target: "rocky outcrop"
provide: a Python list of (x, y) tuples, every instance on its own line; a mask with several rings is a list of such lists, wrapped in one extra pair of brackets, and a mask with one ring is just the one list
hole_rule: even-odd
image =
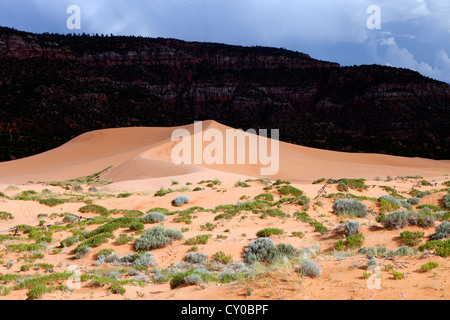
[(341, 67), (335, 63), (316, 60), (305, 54), (276, 48), (230, 46), (221, 44), (186, 42), (172, 39), (129, 37), (80, 36), (26, 33), (0, 27), (0, 161), (31, 155), (53, 148), (86, 131), (110, 127), (135, 126), (171, 126), (191, 123), (195, 120), (213, 119), (226, 125), (242, 128), (279, 128), (281, 140), (314, 147), (355, 152), (371, 152), (442, 159), (450, 159), (450, 85), (426, 78), (410, 70), (378, 66)]

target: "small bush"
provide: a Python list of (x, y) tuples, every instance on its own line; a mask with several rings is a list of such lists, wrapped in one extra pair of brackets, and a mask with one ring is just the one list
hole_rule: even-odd
[(188, 254), (185, 259), (187, 263), (199, 264), (205, 262), (208, 257), (206, 254), (202, 253), (201, 253), (192, 252)]
[(145, 233), (141, 237), (137, 239), (134, 246), (137, 251), (142, 250), (147, 251), (158, 248), (161, 248), (173, 243), (174, 240), (179, 240), (183, 238), (183, 234), (179, 230), (171, 229), (166, 229), (162, 226), (158, 226), (149, 230)]
[(345, 224), (344, 228), (344, 232), (346, 236), (351, 236), (355, 235), (358, 231), (360, 225), (358, 221), (351, 221), (346, 224)]
[(260, 238), (263, 237), (269, 237), (275, 234), (276, 235), (283, 235), (284, 233), (284, 231), (280, 229), (276, 228), (264, 228), (266, 229), (259, 230), (256, 234), (256, 236)]
[(412, 205), (416, 205), (420, 204), (421, 200), (419, 197), (412, 197), (408, 199), (407, 198), (407, 202), (411, 204)]
[(90, 252), (92, 248), (87, 246), (80, 246), (76, 251), (76, 258), (79, 259), (85, 256)]
[(387, 255), (392, 256), (415, 256), (418, 254), (418, 250), (415, 249), (408, 246), (403, 246), (399, 248), (399, 249), (391, 251), (388, 252)]
[(250, 185), (246, 183), (239, 180), (235, 185), (237, 187), (251, 187)]
[(365, 238), (363, 234), (356, 234), (352, 236), (348, 236), (346, 239), (346, 246), (350, 248), (358, 248), (362, 246), (364, 242)]
[(450, 239), (446, 240), (440, 239), (442, 240), (433, 240), (426, 243), (422, 245), (417, 248), (421, 251), (427, 249), (431, 250), (434, 249), (438, 255), (445, 258), (450, 255)]
[(434, 240), (443, 239), (447, 237), (450, 233), (450, 222), (446, 221), (443, 221), (440, 225), (435, 228), (435, 233), (429, 237), (431, 238), (429, 239)]
[(192, 238), (187, 239), (185, 243), (189, 245), (206, 244), (207, 244), (208, 240), (213, 236), (211, 234), (207, 234), (205, 235), (199, 235)]
[(448, 193), (448, 194), (444, 196), (443, 203), (446, 208), (450, 208), (450, 193)]
[(140, 221), (143, 223), (147, 223), (151, 224), (161, 222), (165, 220), (166, 219), (166, 215), (162, 213), (158, 212), (151, 212), (146, 215), (140, 218)]
[(273, 195), (269, 193), (262, 193), (258, 195), (253, 199), (258, 200), (260, 200), (273, 201), (274, 199)]
[(420, 231), (415, 232), (405, 231), (399, 234), (404, 243), (409, 246), (414, 246), (419, 244), (420, 240), (424, 235), (424, 232), (418, 232)]
[(92, 204), (91, 205), (87, 205), (80, 208), (79, 209), (78, 211), (82, 213), (88, 213), (99, 214), (103, 216), (108, 216), (109, 214), (109, 210), (104, 207), (98, 205)]
[(430, 262), (423, 264), (421, 267), (422, 271), (425, 272), (429, 272), (433, 269), (438, 267), (440, 265), (436, 262)]
[(334, 213), (338, 215), (339, 216), (349, 216), (363, 218), (367, 215), (367, 206), (357, 200), (353, 199), (338, 199), (334, 202), (333, 207)]
[(39, 203), (51, 207), (57, 206), (58, 205), (63, 204), (68, 201), (64, 199), (51, 198), (47, 198), (49, 199), (43, 199), (39, 200)]
[(274, 244), (273, 240), (269, 238), (260, 238), (249, 243), (249, 244), (245, 249), (244, 254), (244, 258), (245, 262), (251, 264), (259, 261), (262, 262), (272, 262), (279, 257), (279, 253)]
[(219, 251), (214, 254), (214, 260), (221, 263), (226, 264), (227, 264), (233, 261), (232, 256), (230, 255), (225, 254), (223, 251)]
[(303, 195), (303, 192), (300, 190), (292, 186), (288, 185), (284, 185), (278, 189), (279, 193), (283, 195), (291, 195), (297, 197)]
[(301, 264), (297, 271), (300, 271), (303, 276), (305, 276), (313, 278), (317, 278), (321, 276), (322, 270), (320, 266), (315, 262), (310, 260), (303, 260)]
[(178, 196), (180, 197), (176, 197), (172, 202), (173, 205), (176, 206), (182, 206), (184, 204), (190, 203), (188, 202), (190, 201), (189, 197), (185, 196)]
[(7, 212), (0, 212), (0, 220), (9, 220), (7, 219), (13, 220), (14, 218), (12, 214)]
[(404, 273), (398, 272), (394, 270), (392, 272), (393, 277), (397, 280), (403, 279), (404, 277)]

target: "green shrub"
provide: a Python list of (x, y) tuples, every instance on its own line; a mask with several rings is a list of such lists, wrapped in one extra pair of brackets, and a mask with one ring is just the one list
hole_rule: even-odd
[(450, 222), (446, 221), (443, 221), (440, 225), (435, 228), (435, 233), (429, 237), (431, 238), (429, 239), (434, 240), (443, 239), (447, 237), (450, 233)]
[(346, 239), (346, 246), (350, 248), (358, 248), (362, 246), (364, 242), (365, 238), (363, 234), (356, 234), (352, 236), (348, 236)]
[(0, 220), (9, 220), (7, 219), (13, 220), (14, 218), (12, 214), (7, 212), (2, 211), (1, 213), (0, 211)]
[(204, 235), (199, 235), (192, 238), (187, 239), (185, 243), (189, 245), (206, 244), (208, 241), (212, 236), (211, 234), (208, 234)]
[(256, 234), (256, 236), (260, 238), (263, 237), (269, 237), (275, 234), (276, 235), (283, 235), (284, 233), (284, 231), (280, 229), (276, 228), (264, 228), (266, 229), (259, 230)]
[(312, 184), (318, 184), (326, 181), (326, 178), (321, 178), (319, 179), (314, 181)]
[(109, 215), (109, 211), (106, 208), (99, 205), (91, 204), (92, 205), (87, 205), (80, 208), (79, 209), (78, 211), (82, 213), (88, 213), (99, 214), (103, 216), (107, 216)]
[(430, 262), (423, 264), (421, 267), (422, 271), (425, 272), (429, 272), (433, 269), (438, 267), (440, 265), (436, 262)]
[(426, 249), (432, 250), (434, 249), (438, 255), (445, 258), (449, 256), (450, 254), (450, 239), (446, 240), (432, 240), (422, 245), (417, 248), (421, 251), (422, 251)]
[(269, 238), (260, 238), (249, 243), (249, 244), (245, 249), (244, 254), (244, 258), (245, 262), (251, 264), (257, 262), (266, 262), (270, 263), (274, 261), (280, 257), (279, 253), (274, 244), (273, 240)]
[(396, 280), (402, 279), (404, 278), (404, 274), (400, 272), (398, 272), (394, 270), (393, 269), (392, 274)]
[(358, 221), (351, 221), (346, 224), (345, 224), (344, 228), (344, 232), (346, 236), (351, 236), (355, 235), (358, 231), (360, 225)]
[(334, 202), (333, 207), (334, 213), (338, 215), (339, 216), (349, 216), (363, 218), (367, 215), (367, 209), (366, 205), (354, 199), (338, 199)]
[(78, 245), (75, 249), (75, 252), (77, 255), (79, 250), (87, 250), (85, 249), (80, 249), (83, 247), (87, 247), (94, 248), (100, 246), (100, 245), (108, 242), (108, 239), (114, 239), (114, 235), (112, 233), (106, 232), (94, 236)]
[(170, 189), (168, 189), (161, 187), (161, 189), (156, 192), (155, 192), (154, 196), (159, 196), (161, 197), (167, 195), (167, 194), (175, 192), (176, 191), (169, 188)]
[(443, 203), (446, 208), (450, 208), (450, 193), (448, 193), (448, 194), (444, 196)]
[(239, 180), (235, 185), (237, 187), (251, 187), (250, 185), (246, 183)]
[(294, 187), (289, 185), (287, 185), (280, 187), (278, 190), (280, 194), (285, 195), (299, 196), (303, 195), (303, 192), (300, 190)]
[(225, 254), (223, 251), (219, 251), (214, 254), (214, 260), (221, 263), (226, 264), (227, 264), (233, 261), (232, 256), (230, 255)]
[(416, 205), (420, 204), (421, 199), (418, 197), (412, 197), (408, 199), (407, 198), (407, 202), (411, 204), (412, 205)]
[(415, 232), (405, 231), (399, 234), (404, 243), (409, 246), (414, 246), (419, 244), (420, 240), (424, 235), (424, 232), (418, 232), (420, 231)]
[(255, 200), (260, 200), (273, 201), (274, 199), (273, 195), (269, 193), (262, 193), (254, 197)]
[(110, 288), (110, 292), (114, 294), (118, 294), (122, 295), (125, 294), (126, 290), (124, 287), (116, 283), (113, 283)]
[(292, 235), (297, 237), (302, 238), (304, 237), (304, 233), (303, 232), (295, 231), (291, 233), (293, 234)]
[(40, 199), (39, 202), (41, 204), (43, 204), (47, 206), (52, 207), (62, 204), (63, 204), (68, 201), (64, 199), (51, 198), (47, 198), (49, 199)]
[(29, 300), (35, 300), (41, 298), (44, 294), (53, 292), (54, 290), (54, 288), (52, 287), (48, 287), (44, 284), (40, 284), (32, 288), (26, 293)]
[(167, 229), (162, 226), (160, 226), (147, 230), (140, 238), (136, 239), (134, 247), (135, 247), (135, 250), (142, 250), (147, 251), (158, 248), (161, 248), (173, 243), (174, 240), (178, 240), (183, 239), (183, 235), (180, 230), (171, 229)]
[(341, 239), (339, 239), (334, 245), (334, 249), (338, 251), (344, 251), (345, 249), (344, 241)]

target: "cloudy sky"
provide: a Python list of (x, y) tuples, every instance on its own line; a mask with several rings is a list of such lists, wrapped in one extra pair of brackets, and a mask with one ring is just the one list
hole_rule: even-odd
[[(203, 41), (242, 45), (261, 45), (281, 47), (310, 54), (314, 58), (337, 62), (343, 65), (378, 64), (413, 69), (426, 76), (450, 83), (450, 0), (125, 0), (1, 0), (0, 5), (0, 25), (33, 32), (84, 33), (96, 34), (137, 35), (156, 37), (168, 37), (191, 41)], [(68, 30), (66, 22), (69, 16), (66, 9), (71, 5), (78, 5), (81, 11), (81, 30)], [(376, 12), (367, 9), (371, 6), (377, 6), (380, 10), (380, 29), (368, 28), (368, 22), (377, 23)]]

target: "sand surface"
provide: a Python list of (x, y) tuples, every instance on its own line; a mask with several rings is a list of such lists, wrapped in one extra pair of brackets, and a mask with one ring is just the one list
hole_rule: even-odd
[[(284, 204), (279, 208), (290, 217), (262, 217), (251, 212), (243, 212), (230, 220), (214, 220), (214, 213), (197, 212), (191, 224), (175, 222), (176, 215), (168, 216), (163, 225), (167, 228), (189, 228), (184, 234), (184, 240), (206, 232), (214, 235), (206, 245), (199, 245), (199, 250), (211, 257), (220, 250), (230, 254), (234, 261), (241, 261), (244, 248), (256, 238), (256, 231), (269, 227), (281, 228), (285, 231), (284, 235), (272, 237), (275, 243), (288, 243), (298, 249), (318, 245), (321, 253), (315, 259), (323, 269), (320, 279), (303, 277), (291, 268), (280, 268), (266, 271), (246, 280), (224, 284), (210, 283), (171, 290), (169, 284), (125, 285), (125, 295), (112, 294), (104, 288), (92, 286), (87, 282), (73, 292), (54, 292), (44, 295), (44, 299), (248, 299), (450, 299), (450, 266), (448, 259), (431, 254), (421, 257), (400, 257), (394, 262), (380, 258), (381, 278), (381, 290), (369, 289), (362, 273), (367, 269), (367, 256), (355, 254), (341, 261), (334, 254), (334, 243), (344, 236), (334, 228), (349, 220), (359, 221), (365, 238), (364, 246), (385, 246), (390, 251), (403, 246), (399, 234), (403, 231), (423, 231), (426, 237), (434, 233), (434, 228), (408, 227), (401, 230), (383, 230), (373, 214), (363, 218), (344, 219), (333, 214), (333, 200), (324, 195), (338, 192), (336, 183), (325, 186), (326, 194), (315, 198), (324, 184), (311, 184), (315, 180), (321, 178), (365, 178), (369, 189), (361, 191), (349, 190), (353, 195), (377, 198), (388, 193), (380, 186), (388, 186), (407, 197), (412, 188), (432, 193), (422, 198), (421, 204), (441, 205), (446, 191), (437, 191), (445, 187), (442, 183), (449, 180), (450, 162), (372, 154), (354, 154), (313, 149), (280, 142), (280, 169), (277, 175), (267, 177), (273, 182), (277, 179), (288, 180), (312, 200), (308, 214), (331, 230), (323, 234), (314, 231), (314, 227), (293, 217), (294, 212), (304, 210), (299, 204)], [(176, 165), (171, 162), (171, 151), (177, 144), (170, 139), (174, 128), (124, 128), (102, 130), (84, 134), (56, 149), (31, 157), (0, 164), (0, 191), (10, 198), (24, 190), (33, 190), (40, 194), (45, 188), (63, 197), (83, 196), (84, 200), (72, 201), (52, 207), (33, 201), (0, 199), (0, 211), (10, 212), (15, 218), (11, 220), (0, 220), (0, 232), (21, 224), (36, 226), (45, 214), (46, 223), (55, 224), (61, 222), (62, 217), (48, 218), (52, 213), (71, 213), (79, 215), (78, 209), (86, 204), (82, 201), (89, 199), (108, 209), (135, 209), (143, 212), (158, 207), (176, 211), (171, 202), (176, 195), (188, 195), (191, 203), (183, 206), (183, 210), (193, 206), (212, 208), (222, 204), (232, 204), (251, 199), (263, 192), (266, 185), (261, 181), (248, 181), (249, 187), (237, 187), (235, 182), (259, 178), (262, 164), (246, 165), (188, 164)], [(86, 257), (75, 259), (71, 248), (64, 248), (58, 253), (52, 253), (59, 245), (59, 241), (72, 235), (69, 231), (54, 232), (53, 240), (45, 250), (45, 259), (35, 261), (53, 264), (55, 272), (62, 272), (72, 265), (80, 266), (84, 272), (95, 268), (96, 255), (101, 249), (112, 248), (122, 256), (133, 252), (133, 242), (119, 246), (112, 241), (92, 249)], [(49, 185), (49, 181), (60, 181), (89, 175), (109, 166), (113, 166), (99, 177), (112, 183), (98, 186), (100, 198), (87, 191), (89, 185), (81, 183), (82, 191), (66, 190), (58, 185)], [(160, 270), (183, 261), (192, 246), (177, 241), (171, 245), (152, 252)], [(1, 260), (15, 262), (9, 270), (5, 264), (0, 265), (0, 274), (31, 275), (39, 271), (20, 272), (26, 253), (0, 251)], [(158, 198), (153, 194), (161, 188), (202, 187), (201, 191), (174, 192)], [(405, 279), (397, 280), (382, 267), (391, 264), (406, 275)], [(224, 132), (229, 128), (212, 121), (205, 121), (202, 129), (214, 129)], [(0, 299), (26, 299), (26, 289), (14, 291)], [(439, 268), (424, 274), (419, 266), (430, 261), (439, 262)], [(430, 182), (429, 186), (418, 185), (423, 178), (401, 179), (397, 176), (419, 175)], [(369, 209), (378, 212), (381, 208), (377, 201), (363, 200)], [(199, 181), (220, 179), (221, 185), (209, 187)], [(23, 242), (27, 235), (22, 235), (21, 240), (9, 240), (0, 245), (1, 250), (7, 244)], [(217, 227), (210, 232), (201, 227), (211, 222)], [(301, 231), (305, 235), (301, 239), (292, 235), (292, 231)], [(122, 198), (116, 196), (125, 192), (132, 193), (130, 197)], [(85, 230), (94, 230), (99, 225), (88, 225)], [(180, 127), (193, 132), (193, 125)], [(276, 200), (281, 197), (272, 188)], [(116, 237), (125, 230), (115, 230)], [(84, 217), (95, 217), (88, 212)], [(155, 225), (146, 225), (147, 230)]]

